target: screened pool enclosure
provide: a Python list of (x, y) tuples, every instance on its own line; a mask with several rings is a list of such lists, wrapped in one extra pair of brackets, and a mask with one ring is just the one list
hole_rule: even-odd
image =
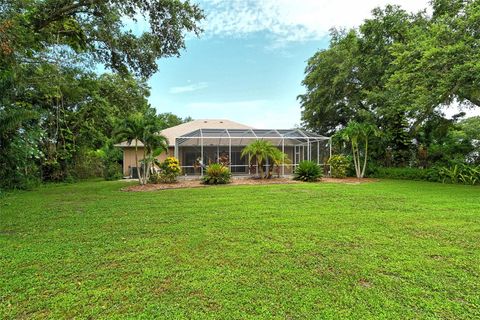
[[(311, 160), (324, 167), (331, 154), (331, 138), (323, 136), (300, 129), (279, 130), (273, 129), (199, 129), (176, 138), (174, 151), (175, 155), (180, 161), (184, 175), (203, 175), (205, 166), (211, 163), (220, 162), (227, 163), (232, 173), (236, 175), (251, 175), (258, 174), (258, 168), (255, 162), (249, 163), (248, 157), (241, 157), (242, 149), (255, 140), (265, 140), (270, 142), (287, 155), (288, 159), (285, 163), (275, 166), (273, 174), (280, 176), (292, 174), (298, 164), (304, 160)], [(267, 161), (263, 168), (267, 172), (271, 164)]]

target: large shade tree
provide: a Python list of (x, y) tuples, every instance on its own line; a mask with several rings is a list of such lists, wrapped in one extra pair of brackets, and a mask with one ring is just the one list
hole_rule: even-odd
[[(393, 165), (408, 165), (417, 161), (416, 154), (420, 148), (430, 149), (429, 145), (419, 145), (418, 141), (427, 141), (423, 137), (426, 128), (434, 126), (439, 116), (445, 119), (442, 123), (450, 123), (443, 136), (449, 135), (448, 130), (455, 130), (454, 123), (460, 121), (461, 117), (455, 117), (450, 122), (443, 113), (443, 109), (459, 104), (469, 108), (479, 108), (479, 95), (478, 62), (480, 55), (479, 29), (480, 7), (478, 0), (432, 0), (432, 14), (425, 12), (409, 13), (397, 6), (373, 9), (372, 17), (364, 21), (358, 28), (350, 30), (332, 30), (330, 48), (317, 52), (308, 62), (303, 83), (307, 92), (299, 96), (304, 126), (321, 134), (331, 135), (347, 126), (350, 121), (374, 124), (382, 130), (382, 137), (370, 147), (373, 158), (380, 162), (386, 158), (387, 149), (392, 155)], [(446, 139), (430, 139), (428, 143), (437, 144)]]
[[(42, 178), (53, 180), (65, 179), (80, 160), (81, 156), (106, 144), (112, 131), (114, 123), (130, 114), (144, 111), (149, 90), (145, 80), (158, 70), (157, 59), (164, 57), (178, 56), (185, 45), (185, 36), (189, 33), (198, 34), (202, 31), (199, 23), (204, 17), (203, 11), (196, 4), (179, 0), (21, 0), (0, 2), (0, 96), (0, 119), (9, 119), (16, 115), (33, 113), (35, 117), (17, 117), (18, 121), (3, 132), (0, 153), (0, 187), (12, 187), (4, 181), (33, 177), (32, 171), (16, 169), (12, 164), (20, 158), (31, 166), (40, 168)], [(138, 22), (146, 26), (142, 32), (132, 32), (133, 25)], [(99, 65), (114, 73), (98, 76)], [(33, 149), (27, 153), (18, 151), (27, 148)], [(20, 182), (12, 184), (20, 187)]]

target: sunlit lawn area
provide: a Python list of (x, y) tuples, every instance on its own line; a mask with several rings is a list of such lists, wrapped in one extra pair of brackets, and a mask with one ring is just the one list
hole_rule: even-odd
[(125, 182), (89, 182), (67, 185), (51, 185), (34, 191), (14, 193), (0, 198), (0, 318), (112, 318), (217, 319), (272, 318), (285, 319), (338, 318), (457, 318), (470, 319), (480, 317), (480, 188), (417, 182), (383, 181), (358, 185), (325, 183), (258, 186), (229, 186), (136, 193), (119, 191)]

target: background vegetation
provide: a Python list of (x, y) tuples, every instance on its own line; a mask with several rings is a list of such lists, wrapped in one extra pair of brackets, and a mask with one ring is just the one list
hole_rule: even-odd
[[(178, 55), (184, 46), (184, 38), (187, 31), (198, 35), (201, 31), (197, 23), (204, 17), (202, 11), (196, 6), (185, 1), (167, 0), (128, 0), (124, 1), (84, 0), (21, 0), (0, 2), (0, 102), (0, 188), (27, 188), (41, 181), (67, 181), (104, 174), (110, 180), (118, 175), (119, 153), (112, 148), (112, 132), (119, 122), (136, 113), (144, 114), (152, 111), (147, 101), (149, 90), (146, 81), (158, 68), (156, 59)], [(148, 16), (150, 30), (140, 34), (133, 34), (126, 25), (126, 21), (134, 22), (138, 15)], [(163, 114), (158, 116), (164, 128), (184, 121), (171, 114)]]
[[(318, 51), (309, 61), (304, 82), (307, 92), (299, 97), (302, 107), (303, 124), (309, 129), (325, 135), (335, 135), (334, 153), (354, 154), (353, 160), (358, 160), (358, 152), (363, 156), (366, 149), (359, 151), (354, 144), (346, 143), (343, 138), (350, 133), (349, 122), (379, 128), (379, 137), (371, 136), (368, 151), (369, 164), (365, 173), (374, 172), (376, 167), (392, 167), (425, 169), (440, 166), (451, 169), (465, 165), (475, 166), (480, 164), (480, 117), (466, 118), (463, 112), (447, 118), (445, 111), (456, 106), (468, 109), (480, 109), (480, 67), (478, 63), (480, 56), (480, 2), (475, 0), (433, 0), (431, 13), (424, 12), (410, 13), (397, 6), (374, 9), (372, 18), (366, 20), (358, 28), (350, 30), (332, 29), (329, 49)], [(356, 176), (361, 176), (362, 171), (355, 162)], [(376, 170), (384, 174), (398, 172), (393, 170)], [(410, 170), (417, 173), (422, 170)]]

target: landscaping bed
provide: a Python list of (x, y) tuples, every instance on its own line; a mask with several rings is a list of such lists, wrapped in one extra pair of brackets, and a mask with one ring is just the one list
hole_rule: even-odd
[[(188, 188), (209, 187), (209, 185), (202, 184), (201, 181), (196, 179), (197, 180), (185, 180), (172, 183), (147, 184), (145, 185), (134, 185), (122, 188), (121, 191), (134, 192), (153, 191), (158, 190), (175, 189)], [(292, 184), (305, 183), (287, 178), (257, 179), (253, 178), (235, 178), (227, 185), (260, 185), (283, 184)], [(322, 178), (319, 182), (335, 183), (358, 184), (378, 181), (378, 179), (374, 179), (364, 178), (365, 179), (349, 178), (340, 179), (332, 178)]]

